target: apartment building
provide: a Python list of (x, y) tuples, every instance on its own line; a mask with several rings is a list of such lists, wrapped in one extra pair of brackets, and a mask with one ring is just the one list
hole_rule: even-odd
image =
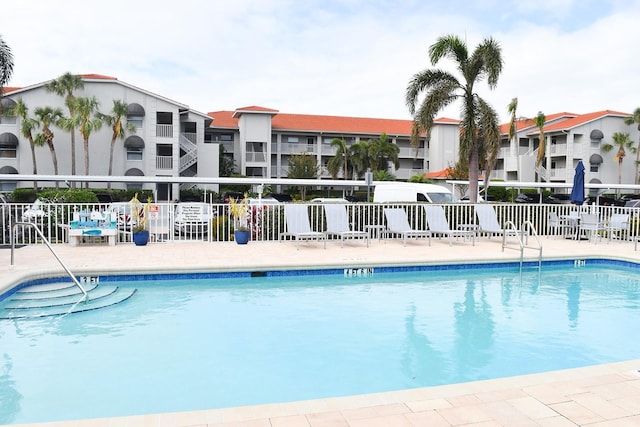
[[(225, 155), (233, 158), (238, 173), (256, 177), (287, 178), (289, 156), (305, 153), (315, 156), (321, 168), (321, 179), (330, 177), (326, 165), (336, 152), (330, 144), (334, 138), (344, 139), (348, 144), (379, 137), (384, 132), (399, 149), (399, 168), (390, 167), (390, 171), (399, 180), (443, 170), (455, 163), (459, 155), (459, 120), (447, 118), (437, 118), (429, 139), (422, 138), (417, 148), (412, 147), (410, 141), (412, 121), (403, 120), (279, 113), (276, 109), (253, 106), (204, 114), (191, 109), (186, 105), (107, 76), (92, 74), (82, 76), (85, 87), (74, 92), (77, 97), (97, 97), (100, 112), (109, 114), (116, 98), (128, 104), (127, 122), (136, 128), (115, 144), (112, 176), (188, 177), (216, 178), (219, 174), (219, 145), (224, 147)], [(639, 136), (636, 126), (624, 125), (628, 113), (606, 110), (587, 114), (561, 113), (547, 115), (544, 130), (546, 145), (545, 158), (540, 166), (536, 166), (540, 132), (531, 119), (518, 120), (516, 137), (509, 141), (507, 124), (501, 125), (502, 136), (497, 164), (492, 173), (492, 179), (520, 181), (572, 182), (576, 163), (582, 160), (587, 170), (586, 182), (618, 183), (618, 163), (614, 157), (617, 151), (603, 152), (602, 145), (613, 143), (612, 136), (615, 132), (629, 133), (636, 146)], [(37, 107), (49, 106), (67, 112), (63, 98), (46, 90), (46, 82), (22, 88), (6, 88), (2, 103), (4, 114), (0, 116), (0, 174), (31, 174), (33, 170), (29, 140), (21, 132), (22, 119), (7, 114), (20, 98), (27, 106), (32, 118)], [(91, 134), (89, 143), (90, 175), (107, 176), (112, 130), (107, 125)], [(58, 175), (71, 175), (71, 134), (53, 125), (54, 143), (59, 165)], [(177, 200), (180, 189), (191, 184), (149, 184), (143, 187), (156, 190), (159, 200)], [(47, 146), (35, 149), (38, 174), (53, 175), (52, 157)], [(622, 166), (622, 183), (635, 183), (635, 153), (629, 150)], [(76, 130), (76, 174), (84, 175), (84, 152), (81, 134)], [(12, 191), (16, 186), (29, 187), (32, 182), (0, 181), (0, 191)], [(112, 182), (113, 188), (138, 188), (140, 183)], [(200, 188), (218, 191), (216, 184), (198, 184)], [(36, 127), (34, 134), (42, 130)]]
[[(545, 155), (541, 165), (535, 166), (540, 144), (540, 132), (532, 119), (521, 119), (516, 124), (517, 130), (515, 139), (509, 140), (508, 135), (509, 124), (502, 125), (501, 132), (502, 136), (497, 164), (492, 174), (492, 179), (530, 182), (534, 181), (568, 183), (572, 182), (577, 162), (582, 161), (585, 167), (585, 182), (618, 184), (619, 163), (615, 157), (619, 148), (606, 152), (601, 148), (606, 144), (614, 145), (613, 134), (617, 132), (629, 134), (634, 147), (638, 146), (639, 133), (636, 125), (626, 125), (623, 120), (631, 114), (617, 111), (606, 110), (584, 114), (577, 114), (566, 112), (557, 113), (546, 116), (546, 121), (543, 130), (545, 141)], [(626, 149), (626, 156), (622, 162), (621, 177), (621, 184), (635, 184), (636, 154), (630, 149)]]
[(429, 140), (421, 139), (418, 147), (412, 147), (410, 141), (412, 120), (400, 120), (295, 114), (285, 114), (273, 109), (256, 106), (251, 106), (229, 111), (219, 111), (208, 113), (213, 120), (207, 135), (207, 142), (217, 142), (223, 145), (226, 153), (234, 159), (239, 173), (244, 175), (286, 179), (288, 170), (288, 159), (293, 155), (305, 153), (316, 156), (318, 163), (321, 167), (321, 178), (329, 178), (327, 163), (336, 153), (336, 149), (330, 145), (333, 138), (343, 139), (350, 145), (362, 140), (377, 138), (385, 132), (392, 143), (399, 147), (399, 169), (391, 165), (389, 171), (400, 180), (406, 180), (414, 175), (421, 175), (432, 170), (444, 169), (454, 163), (458, 157), (459, 135), (458, 121), (446, 118), (437, 118)]
[[(128, 104), (126, 122), (135, 128), (135, 132), (128, 132), (124, 139), (116, 142), (113, 159), (112, 176), (217, 177), (219, 157), (217, 148), (205, 143), (205, 133), (212, 120), (209, 116), (191, 109), (187, 105), (150, 92), (108, 76), (92, 74), (82, 76), (84, 88), (74, 91), (74, 97), (95, 97), (99, 103), (98, 110), (105, 114), (111, 114), (114, 99)], [(36, 107), (60, 108), (65, 116), (69, 114), (62, 97), (46, 90), (46, 82), (22, 88), (6, 88), (2, 103), (4, 113), (0, 118), (0, 174), (33, 174), (33, 165), (29, 140), (21, 132), (22, 119), (10, 114), (14, 105), (21, 99), (28, 108), (28, 117), (34, 118)], [(89, 140), (90, 175), (107, 177), (110, 152), (110, 146), (113, 132), (110, 126), (103, 125), (101, 129), (91, 133)], [(71, 175), (71, 135), (54, 124), (50, 127), (54, 135), (53, 143), (57, 158), (59, 175)], [(38, 175), (54, 175), (52, 156), (46, 145), (35, 149)], [(156, 190), (158, 200), (172, 200), (178, 197), (180, 184), (144, 184), (144, 188)], [(77, 129), (75, 133), (76, 175), (85, 175), (83, 136)], [(140, 183), (112, 182), (112, 188), (140, 188)], [(0, 191), (12, 191), (16, 185), (15, 181), (0, 182)], [(32, 182), (19, 182), (17, 186), (30, 187)], [(43, 129), (39, 126), (32, 131), (34, 136)]]

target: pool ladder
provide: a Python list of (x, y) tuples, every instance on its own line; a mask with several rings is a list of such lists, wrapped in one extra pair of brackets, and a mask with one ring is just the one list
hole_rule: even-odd
[(14, 238), (17, 226), (29, 226), (33, 228), (40, 237), (63, 268), (72, 280), (76, 286), (80, 289), (86, 299), (88, 296), (87, 292), (74, 275), (66, 265), (60, 258), (54, 250), (47, 238), (43, 235), (42, 231), (39, 229), (35, 223), (27, 222), (15, 222), (12, 227), (12, 230), (10, 238), (11, 244), (11, 258), (10, 265), (13, 266), (14, 262), (15, 238)]
[[(516, 228), (515, 224), (511, 221), (506, 222), (507, 227), (503, 236), (503, 243), (502, 247), (503, 251), (506, 248), (520, 251), (520, 272), (522, 272), (524, 256), (524, 249), (533, 249), (538, 251), (538, 269), (541, 270), (542, 252), (542, 246), (539, 237), (535, 228), (531, 222), (527, 220), (523, 224), (521, 229)], [(515, 236), (518, 241), (518, 246), (514, 247), (507, 245), (507, 239), (506, 241), (507, 234)], [(532, 235), (535, 239), (538, 246), (529, 245), (529, 236)]]

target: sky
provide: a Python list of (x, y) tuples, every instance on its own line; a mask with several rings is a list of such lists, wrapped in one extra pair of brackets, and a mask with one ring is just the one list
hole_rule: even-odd
[[(507, 104), (517, 96), (519, 117), (533, 117), (540, 111), (547, 115), (559, 112), (585, 113), (609, 109), (630, 113), (640, 106), (638, 41), (640, 37), (640, 0), (449, 0), (443, 3), (429, 0), (185, 0), (167, 3), (156, 0), (111, 0), (105, 3), (92, 0), (24, 0), (4, 2), (0, 16), (0, 35), (11, 48), (14, 58), (14, 73), (7, 86), (23, 87), (53, 79), (66, 72), (106, 75), (179, 102), (203, 113), (258, 105), (287, 113), (401, 119), (412, 119), (404, 99), (411, 76), (427, 68), (446, 69), (461, 79), (453, 63), (446, 59), (431, 65), (427, 50), (439, 37), (452, 34), (466, 41), (470, 51), (488, 37), (495, 39), (502, 49), (503, 69), (496, 88), (491, 91), (484, 80), (474, 87), (497, 111), (503, 123), (508, 121)], [(459, 119), (460, 101), (442, 110), (438, 116)]]

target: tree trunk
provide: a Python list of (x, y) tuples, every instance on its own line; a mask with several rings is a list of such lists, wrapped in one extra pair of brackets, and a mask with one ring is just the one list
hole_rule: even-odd
[[(110, 148), (110, 155), (109, 160), (108, 175), (110, 176), (112, 175), (112, 171), (113, 157), (114, 150), (116, 139), (115, 134), (112, 138)], [(111, 181), (109, 181), (107, 185), (107, 189), (111, 189)]]
[[(33, 172), (34, 175), (37, 175), (37, 166), (36, 159), (35, 146), (32, 135), (29, 135), (29, 139), (31, 151), (32, 158)], [(38, 191), (37, 190), (38, 185), (37, 181), (33, 181), (34, 190)]]
[(472, 148), (470, 146), (469, 163), (469, 199), (471, 203), (477, 203), (478, 189), (478, 148), (477, 141), (474, 139)]
[[(88, 138), (84, 138), (84, 154), (85, 172), (85, 176), (89, 176), (89, 147)], [(88, 182), (85, 182), (84, 185), (85, 188), (88, 188)]]
[[(55, 149), (52, 142), (48, 142), (48, 144), (51, 154), (53, 164), (54, 172), (55, 175), (58, 175), (58, 166), (57, 157), (55, 151)], [(59, 188), (59, 183), (57, 180), (55, 184), (56, 188)]]

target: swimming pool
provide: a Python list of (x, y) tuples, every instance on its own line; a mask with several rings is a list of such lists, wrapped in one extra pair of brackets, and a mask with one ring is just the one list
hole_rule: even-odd
[[(521, 274), (512, 265), (419, 267), (295, 272), (274, 272), (272, 276), (233, 274), (175, 276), (170, 283), (166, 276), (128, 277), (100, 277), (101, 286), (119, 278), (118, 286), (138, 290), (133, 297), (120, 304), (104, 309), (62, 317), (0, 321), (3, 367), (0, 373), (0, 423), (16, 423), (192, 410), (385, 391), (514, 375), (637, 358), (640, 345), (631, 339), (640, 316), (640, 280), (634, 264), (588, 259), (586, 263), (546, 262), (540, 275), (535, 269)], [(96, 392), (86, 393), (87, 383)]]

